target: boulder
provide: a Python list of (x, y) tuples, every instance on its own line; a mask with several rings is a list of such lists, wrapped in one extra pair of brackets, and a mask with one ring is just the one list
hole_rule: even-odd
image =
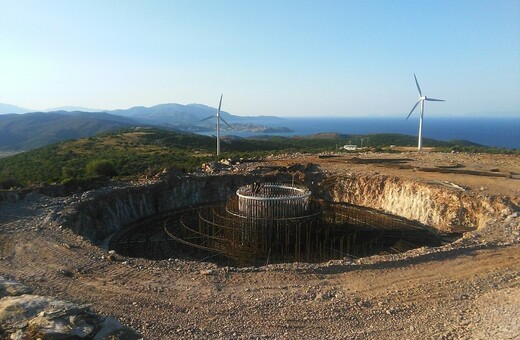
[[(88, 306), (82, 306), (48, 297), (21, 293), (23, 294), (15, 296), (5, 296), (0, 299), (0, 338), (21, 339), (46, 338), (57, 339), (142, 339), (141, 335), (129, 328), (122, 325), (119, 321), (112, 317), (104, 317), (91, 311)], [(2, 290), (18, 294), (31, 289), (15, 282), (2, 279)]]

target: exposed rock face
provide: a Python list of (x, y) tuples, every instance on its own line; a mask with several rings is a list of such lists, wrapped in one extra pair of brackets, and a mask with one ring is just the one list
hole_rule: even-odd
[(428, 185), (414, 181), (380, 175), (365, 176), (357, 175), (352, 175), (342, 178), (336, 178), (328, 188), (324, 189), (333, 201), (340, 202), (347, 202), (358, 205), (379, 209), (410, 219), (419, 221), (424, 224), (446, 231), (456, 227), (483, 228), (487, 223), (497, 219), (504, 219), (518, 209), (507, 197), (485, 196), (479, 193), (464, 192), (451, 190), (447, 188)]
[(95, 242), (102, 240), (125, 225), (141, 218), (172, 209), (176, 209), (211, 202), (225, 200), (238, 187), (246, 183), (248, 177), (239, 175), (228, 176), (198, 176), (180, 178), (176, 177), (145, 186), (133, 186), (102, 191), (94, 191), (83, 194), (80, 199), (61, 212), (61, 223), (75, 232)]

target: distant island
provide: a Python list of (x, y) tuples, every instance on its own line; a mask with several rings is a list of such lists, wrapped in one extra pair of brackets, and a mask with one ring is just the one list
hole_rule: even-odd
[(233, 123), (235, 124), (231, 124), (235, 131), (242, 131), (260, 133), (268, 133), (266, 134), (275, 133), (292, 133), (295, 131), (287, 127), (273, 127), (251, 124), (247, 124)]
[[(227, 125), (221, 123), (220, 129), (227, 132), (234, 131), (240, 132), (261, 133), (269, 134), (282, 133), (291, 133), (296, 132), (288, 127), (272, 127), (261, 125), (250, 124), (232, 123), (230, 124), (233, 129), (230, 129)], [(177, 125), (165, 124), (164, 127), (169, 127), (186, 132), (197, 133), (207, 133), (216, 131), (214, 126), (187, 125), (183, 124)], [(215, 124), (213, 121), (213, 125)]]

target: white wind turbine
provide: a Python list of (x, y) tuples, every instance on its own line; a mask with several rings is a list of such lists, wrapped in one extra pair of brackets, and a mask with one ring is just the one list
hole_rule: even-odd
[[(216, 113), (216, 153), (218, 157), (220, 154), (220, 120), (222, 120), (229, 128), (233, 129), (231, 125), (226, 122), (220, 115), (221, 106), (223, 94), (221, 94), (219, 105), (218, 109)], [(199, 121), (200, 122), (202, 122), (210, 119), (214, 117), (213, 115)]]
[(430, 98), (422, 95), (422, 92), (418, 82), (415, 74), (414, 73), (415, 82), (420, 96), (418, 101), (414, 106), (408, 115), (406, 119), (407, 120), (413, 112), (418, 105), (421, 104), (421, 110), (419, 127), (418, 144), (418, 150), (421, 151), (422, 149), (422, 130), (423, 122), (424, 106), (424, 102), (427, 101), (444, 101), (446, 100)]

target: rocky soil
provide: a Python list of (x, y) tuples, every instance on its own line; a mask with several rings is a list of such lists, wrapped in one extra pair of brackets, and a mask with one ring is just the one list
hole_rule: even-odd
[(87, 338), (96, 340), (107, 339), (142, 339), (142, 336), (122, 324), (112, 317), (103, 317), (91, 312), (88, 306), (82, 306), (48, 297), (31, 294), (32, 290), (28, 287), (18, 282), (4, 279), (0, 276), (0, 326), (0, 337), (5, 338), (22, 340), (35, 338), (50, 339), (82, 339)]
[[(90, 306), (91, 311), (103, 316), (112, 316), (150, 339), (195, 338), (249, 339), (354, 338), (516, 339), (520, 332), (520, 218), (518, 210), (486, 223), (454, 243), (438, 248), (419, 248), (403, 254), (339, 260), (320, 264), (293, 263), (253, 268), (233, 268), (176, 259), (157, 261), (126, 258), (102, 249), (86, 239), (61, 226), (59, 215), (64, 208), (72, 205), (82, 197), (52, 197), (30, 192), (23, 199), (1, 202), (0, 207), (0, 275), (6, 279), (19, 281), (32, 289), (33, 294)], [(326, 172), (373, 173), (409, 178), (419, 181), (437, 181), (455, 183), (465, 190), (505, 196), (512, 202), (518, 202), (520, 179), (423, 172), (371, 164), (352, 164), (337, 158), (321, 159), (313, 155), (299, 155), (297, 161), (319, 163)], [(470, 168), (479, 167), (489, 169), (499, 166), (501, 171), (517, 172), (520, 165), (519, 158), (504, 156), (474, 156), (434, 154), (405, 155), (422, 165), (448, 164), (453, 160)], [(296, 160), (287, 158), (270, 160), (270, 164), (288, 165)], [(390, 157), (372, 154), (364, 157)]]

